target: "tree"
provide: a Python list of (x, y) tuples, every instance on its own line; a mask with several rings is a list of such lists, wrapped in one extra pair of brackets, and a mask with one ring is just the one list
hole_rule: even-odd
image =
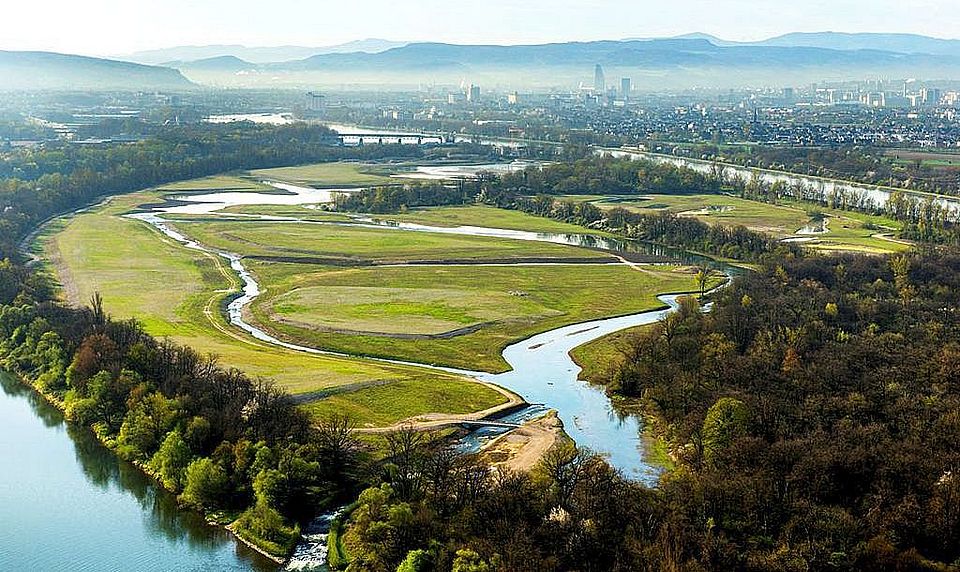
[(150, 462), (150, 467), (156, 472), (165, 488), (174, 491), (180, 491), (185, 481), (185, 472), (191, 460), (192, 454), (189, 447), (182, 437), (179, 431), (170, 432), (164, 440), (159, 449)]
[(704, 262), (699, 267), (695, 278), (697, 282), (700, 294), (701, 301), (705, 295), (707, 286), (716, 274), (716, 270), (708, 263)]
[(210, 458), (205, 457), (192, 461), (186, 469), (184, 490), (180, 498), (186, 503), (199, 509), (207, 509), (219, 506), (228, 493), (228, 479), (224, 470)]
[(397, 568), (395, 572), (427, 572), (432, 570), (433, 560), (432, 556), (427, 550), (417, 549), (409, 552), (405, 558)]

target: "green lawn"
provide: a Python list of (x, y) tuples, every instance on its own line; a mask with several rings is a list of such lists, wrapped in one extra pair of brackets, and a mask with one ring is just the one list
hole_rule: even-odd
[(259, 221), (206, 221), (179, 224), (178, 229), (209, 246), (250, 256), (272, 257), (327, 258), (359, 263), (366, 261), (399, 262), (414, 260), (492, 260), (519, 258), (592, 258), (609, 256), (597, 251), (539, 242), (456, 235), (339, 225), (279, 224)]
[(363, 421), (361, 426), (372, 427), (390, 426), (412, 417), (438, 412), (436, 404), (444, 404), (442, 413), (453, 414), (467, 414), (488, 409), (507, 402), (506, 397), (479, 384), (453, 380), (409, 380), (386, 385), (374, 386), (351, 392), (340, 393), (305, 406), (316, 416), (321, 417), (336, 414), (347, 415)]
[[(695, 290), (695, 280), (689, 268), (652, 266), (640, 271), (621, 265), (480, 266), (472, 265), (383, 267), (340, 269), (292, 264), (258, 263), (250, 267), (267, 290), (254, 304), (251, 312), (259, 325), (283, 337), (342, 352), (488, 371), (503, 371), (507, 367), (500, 354), (504, 346), (530, 335), (568, 324), (659, 307), (655, 294)], [(444, 331), (455, 335), (443, 338), (435, 336)], [(454, 332), (472, 326), (476, 331)]]
[(395, 184), (403, 182), (375, 171), (383, 171), (375, 165), (343, 162), (335, 162), (268, 169), (256, 170), (249, 172), (252, 176), (321, 188), (328, 187), (354, 187)]
[[(467, 402), (500, 399), (497, 392), (454, 376), (423, 369), (356, 359), (310, 355), (274, 347), (254, 340), (227, 325), (218, 310), (228, 291), (238, 283), (219, 258), (186, 249), (166, 238), (146, 224), (118, 216), (133, 206), (152, 199), (153, 195), (140, 194), (117, 197), (106, 207), (87, 212), (54, 226), (40, 239), (49, 269), (63, 284), (63, 296), (73, 303), (84, 303), (97, 291), (101, 292), (107, 311), (119, 318), (138, 318), (152, 335), (168, 337), (204, 353), (216, 353), (224, 365), (238, 368), (253, 376), (272, 378), (292, 393), (304, 393), (347, 384), (377, 384), (388, 382), (463, 384)], [(465, 405), (430, 400), (425, 407), (441, 412)]]

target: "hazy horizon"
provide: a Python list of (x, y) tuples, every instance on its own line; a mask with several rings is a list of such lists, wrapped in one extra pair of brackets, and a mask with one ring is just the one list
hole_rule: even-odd
[[(758, 11), (756, 2), (745, 0), (688, 0), (650, 7), (620, 0), (575, 1), (569, 0), (532, 0), (519, 4), (505, 0), (476, 3), (434, 0), (400, 3), (383, 0), (356, 0), (348, 5), (326, 6), (301, 0), (276, 0), (267, 7), (254, 0), (169, 0), (163, 3), (111, 0), (91, 0), (81, 3), (65, 0), (36, 0), (5, 7), (7, 21), (21, 24), (9, 27), (0, 39), (0, 49), (53, 51), (96, 56), (118, 56), (139, 51), (190, 45), (233, 44), (255, 47), (291, 45), (318, 47), (371, 38), (409, 42), (432, 41), (465, 44), (532, 44), (651, 37), (667, 37), (699, 32), (734, 41), (756, 41), (792, 32), (848, 32), (907, 33), (954, 39), (960, 26), (960, 13), (947, 1), (852, 0), (841, 5), (829, 0), (810, 0), (801, 5), (783, 0), (770, 0)], [(857, 22), (847, 27), (837, 26), (837, 22)]]

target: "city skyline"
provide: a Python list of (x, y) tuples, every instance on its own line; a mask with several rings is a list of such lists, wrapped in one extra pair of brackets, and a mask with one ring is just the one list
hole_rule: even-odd
[(6, 20), (19, 25), (9, 26), (0, 38), (0, 49), (53, 51), (100, 56), (115, 56), (143, 50), (185, 45), (238, 44), (249, 46), (300, 45), (318, 47), (375, 37), (408, 42), (431, 41), (465, 44), (522, 44), (678, 36), (699, 31), (735, 41), (755, 41), (791, 32), (818, 32), (822, 31), (908, 33), (952, 39), (960, 27), (960, 12), (952, 8), (950, 0), (853, 0), (840, 4), (826, 0), (809, 0), (803, 3), (769, 0), (760, 11), (748, 0), (689, 0), (656, 6), (619, 0), (599, 0), (594, 2), (533, 0), (521, 4), (500, 0), (479, 4), (453, 1), (427, 0), (401, 4), (382, 0), (358, 0), (346, 6), (332, 6), (295, 0), (276, 0), (267, 8), (253, 0), (207, 0), (203, 1), (169, 0), (164, 3), (111, 0), (92, 0), (81, 3), (64, 0), (39, 0), (5, 7)]

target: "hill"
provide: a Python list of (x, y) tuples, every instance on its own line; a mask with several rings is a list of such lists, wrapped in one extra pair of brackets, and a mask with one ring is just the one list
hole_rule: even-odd
[(138, 52), (121, 56), (120, 59), (146, 64), (162, 64), (166, 62), (191, 62), (229, 56), (257, 64), (281, 62), (303, 59), (320, 54), (360, 52), (375, 53), (406, 45), (405, 43), (379, 39), (364, 39), (336, 45), (315, 47), (290, 45), (284, 46), (250, 47), (239, 45), (221, 45), (181, 46)]
[(0, 91), (21, 90), (164, 90), (189, 89), (195, 86), (175, 69), (81, 56), (46, 52), (30, 52), (0, 51)]
[(960, 78), (960, 57), (937, 54), (908, 54), (885, 50), (860, 49), (846, 50), (809, 46), (783, 46), (750, 44), (718, 45), (703, 37), (649, 40), (607, 41), (510, 46), (416, 43), (378, 53), (321, 54), (297, 61), (268, 65), (263, 69), (288, 82), (308, 77), (317, 82), (359, 83), (370, 82), (413, 85), (423, 82), (458, 84), (465, 80), (491, 86), (542, 88), (569, 85), (591, 80), (594, 64), (604, 65), (608, 77), (631, 76), (637, 88), (732, 87), (748, 85), (792, 84), (870, 76)]
[(755, 43), (753, 45), (799, 47), (814, 47), (841, 50), (880, 50), (908, 54), (928, 54), (960, 57), (960, 40), (942, 39), (912, 34), (822, 32), (820, 33), (792, 33)]

